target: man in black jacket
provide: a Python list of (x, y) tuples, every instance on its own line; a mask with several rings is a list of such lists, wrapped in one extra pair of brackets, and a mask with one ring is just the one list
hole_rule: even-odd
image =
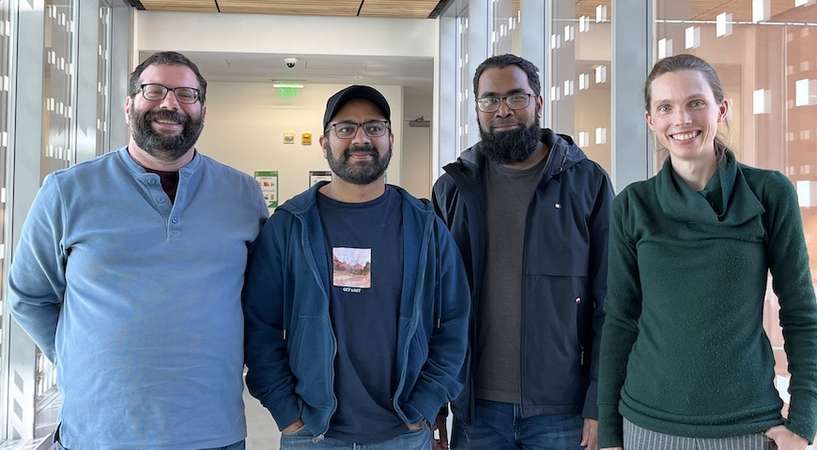
[(478, 67), (473, 81), (481, 141), (443, 169), (447, 172), (436, 181), (432, 195), (436, 212), (450, 228), (465, 261), (473, 300), (465, 389), (453, 405), (455, 420), (452, 443), (455, 448), (484, 449), (544, 448), (553, 449), (596, 449), (597, 418), (596, 385), (600, 333), (603, 320), (602, 305), (606, 289), (608, 220), (613, 191), (608, 176), (599, 165), (589, 160), (569, 137), (538, 126), (543, 102), (537, 68), (530, 62), (513, 54), (490, 57)]

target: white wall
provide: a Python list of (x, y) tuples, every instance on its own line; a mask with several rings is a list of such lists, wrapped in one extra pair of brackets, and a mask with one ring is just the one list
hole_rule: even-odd
[[(196, 147), (203, 153), (249, 174), (259, 170), (277, 170), (279, 174), (279, 204), (308, 188), (308, 171), (313, 170), (329, 170), (318, 141), (322, 131), (322, 121), (327, 99), (346, 85), (306, 85), (298, 96), (287, 98), (278, 96), (271, 84), (259, 83), (233, 83), (213, 82), (208, 85), (205, 126)], [(400, 184), (403, 141), (403, 94), (401, 86), (375, 86), (387, 99), (391, 108), (392, 127), (395, 137), (392, 160), (386, 174), (388, 183)], [(286, 130), (296, 132), (296, 144), (283, 144), (283, 134)], [(312, 133), (312, 146), (301, 146), (300, 137), (303, 132)]]
[(408, 122), (421, 116), (426, 120), (432, 121), (433, 109), (433, 97), (431, 88), (424, 89), (405, 87), (403, 93), (403, 147), (401, 171), (401, 185), (410, 192), (417, 197), (430, 198), (431, 186), (433, 182), (432, 175), (432, 150), (431, 139), (432, 129), (435, 125), (433, 121), (430, 128), (410, 127)]
[(160, 12), (139, 11), (135, 16), (134, 37), (136, 50), (164, 50), (251, 53), (273, 53), (434, 57), (436, 53), (435, 37), (437, 21), (425, 19), (398, 19), (354, 17), (282, 16), (243, 14)]
[[(261, 15), (138, 11), (134, 17), (134, 66), (140, 51), (173, 50), (184, 52), (225, 52), (244, 53), (348, 55), (353, 65), (355, 56), (437, 57), (437, 21), (425, 19), (401, 19), (354, 17), (283, 16)], [(269, 84), (211, 82), (208, 87), (206, 126), (197, 147), (203, 152), (250, 174), (257, 170), (279, 170), (279, 202), (307, 189), (309, 170), (329, 170), (318, 143), (326, 99), (344, 85), (307, 85), (295, 99), (281, 99)], [(392, 124), (395, 137), (394, 154), (386, 176), (389, 183), (401, 183), (401, 166), (411, 175), (404, 186), (417, 196), (429, 196), (431, 147), (426, 136), (432, 130), (424, 128), (409, 129), (404, 121), (403, 86), (378, 86), (392, 107)], [(409, 89), (413, 98), (405, 112), (407, 120), (421, 115), (430, 120), (433, 112), (431, 91)], [(297, 132), (296, 145), (283, 145), (283, 131)], [(312, 132), (313, 144), (307, 147), (299, 145), (302, 132)], [(403, 162), (404, 139), (410, 144), (412, 154)]]

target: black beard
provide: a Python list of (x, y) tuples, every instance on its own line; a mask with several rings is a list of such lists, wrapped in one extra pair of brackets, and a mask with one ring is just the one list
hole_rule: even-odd
[[(140, 112), (132, 108), (129, 115), (132, 136), (136, 144), (147, 153), (160, 160), (167, 161), (174, 161), (178, 159), (193, 147), (200, 135), (203, 128), (203, 121), (201, 117), (194, 119), (184, 114), (169, 110), (155, 110)], [(183, 125), (182, 132), (177, 135), (166, 136), (158, 133), (150, 126), (153, 120), (174, 121)]]
[(533, 121), (535, 122), (530, 126), (497, 133), (493, 131), (485, 132), (481, 126), (479, 127), (481, 140), (480, 145), (477, 147), (482, 154), (491, 160), (500, 163), (508, 163), (525, 161), (531, 154), (535, 152), (541, 139), (541, 130), (537, 121)]
[[(387, 153), (380, 157), (377, 150), (370, 144), (363, 146), (351, 146), (344, 151), (340, 158), (335, 159), (328, 141), (324, 147), (326, 159), (333, 173), (343, 180), (350, 183), (358, 185), (366, 185), (371, 183), (378, 179), (386, 170), (389, 164), (392, 154), (392, 149), (390, 145)], [(372, 155), (373, 159), (372, 163), (356, 163), (350, 165), (348, 161), (352, 153), (364, 153)]]

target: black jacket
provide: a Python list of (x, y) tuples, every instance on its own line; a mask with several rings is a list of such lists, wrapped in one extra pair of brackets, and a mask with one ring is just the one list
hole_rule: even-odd
[[(523, 416), (579, 413), (588, 418), (597, 418), (597, 389), (598, 353), (603, 317), (603, 303), (606, 287), (608, 228), (613, 189), (606, 172), (597, 164), (588, 159), (569, 137), (544, 128), (542, 141), (550, 150), (546, 167), (527, 211), (522, 279), (521, 402)], [(432, 197), (435, 210), (451, 231), (463, 256), (472, 296), (466, 381), (464, 391), (453, 403), (455, 416), (471, 424), (474, 401), (474, 379), (477, 363), (473, 355), (479, 339), (475, 322), (479, 315), (480, 292), (485, 264), (486, 223), (484, 213), (483, 173), (485, 161), (478, 144), (464, 152), (457, 161), (444, 167), (445, 173), (435, 182)]]

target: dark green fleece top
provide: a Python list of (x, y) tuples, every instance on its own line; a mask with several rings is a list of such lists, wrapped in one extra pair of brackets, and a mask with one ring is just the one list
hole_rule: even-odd
[[(669, 160), (655, 177), (630, 185), (614, 199), (609, 246), (608, 296), (605, 302), (606, 315), (602, 338), (599, 380), (600, 447), (622, 446), (622, 416), (644, 428), (671, 435), (710, 438), (756, 433), (781, 424), (811, 442), (817, 429), (817, 310), (797, 197), (791, 183), (781, 173), (738, 164), (728, 150), (715, 175), (702, 192), (694, 192), (672, 169)], [(782, 403), (774, 386), (774, 356), (762, 326), (763, 306), (769, 270), (780, 305), (780, 317), (789, 365), (791, 402), (787, 421), (781, 417)]]

